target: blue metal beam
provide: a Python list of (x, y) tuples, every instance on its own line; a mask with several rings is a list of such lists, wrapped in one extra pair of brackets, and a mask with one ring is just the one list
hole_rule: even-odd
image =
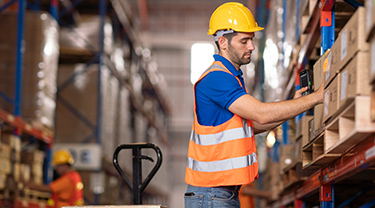
[(282, 145), (289, 144), (289, 138), (288, 136), (289, 126), (288, 122), (291, 120), (289, 120), (285, 121), (282, 125), (282, 133), (283, 131), (282, 135), (283, 139), (282, 137)]
[(59, 9), (58, 4), (58, 0), (50, 0), (50, 12), (53, 18), (54, 16), (55, 20), (59, 21), (59, 12), (58, 14)]
[[(330, 5), (328, 5), (321, 8), (321, 55), (320, 53), (321, 57), (327, 50), (331, 48), (335, 41), (335, 11), (331, 9), (335, 8), (333, 6), (335, 2), (334, 0), (331, 0), (326, 3)], [(326, 7), (329, 10), (325, 10)]]
[(60, 92), (66, 88), (68, 86), (73, 83), (76, 77), (87, 72), (89, 68), (90, 65), (97, 62), (98, 58), (99, 55), (98, 55), (94, 57), (87, 63), (86, 62), (86, 66), (85, 69), (79, 72), (75, 73), (72, 75), (64, 82), (57, 87), (58, 91), (59, 92)]
[(21, 116), (21, 103), (22, 87), (23, 67), (23, 63), (24, 41), (24, 15), (26, 7), (25, 6), (25, 0), (19, 0), (19, 6), (17, 28), (17, 35), (16, 62), (16, 66), (15, 87), (15, 96), (14, 115), (17, 116)]
[(60, 96), (58, 94), (58, 101), (59, 101), (70, 111), (80, 120), (90, 128), (93, 130), (97, 127), (89, 121), (91, 120), (88, 119), (82, 114), (66, 100)]
[(360, 197), (373, 188), (374, 187), (368, 187), (360, 191), (356, 194), (345, 201), (336, 207), (338, 208), (342, 208), (346, 207), (355, 200)]
[(71, 13), (71, 11), (83, 1), (84, 0), (74, 0), (70, 5), (60, 12), (60, 15), (61, 17)]
[(344, 1), (353, 7), (357, 9), (359, 6), (363, 6), (363, 5), (355, 0), (344, 0)]
[(370, 208), (375, 206), (375, 199), (372, 200), (364, 205), (359, 208)]
[(2, 98), (6, 101), (12, 104), (13, 106), (14, 104), (14, 100), (8, 96), (4, 93), (0, 91), (0, 98)]

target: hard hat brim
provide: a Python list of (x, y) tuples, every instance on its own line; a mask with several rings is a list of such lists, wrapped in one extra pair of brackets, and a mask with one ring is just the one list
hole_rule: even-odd
[[(256, 32), (264, 30), (264, 28), (262, 27), (256, 26), (258, 27), (255, 27), (250, 30), (233, 30), (237, 32), (242, 32), (246, 33), (251, 32)], [(219, 29), (215, 31), (213, 31), (209, 30), (207, 34), (208, 35), (213, 35), (219, 30), (225, 30), (229, 28), (221, 28), (223, 29)], [(229, 29), (231, 29), (230, 27)]]

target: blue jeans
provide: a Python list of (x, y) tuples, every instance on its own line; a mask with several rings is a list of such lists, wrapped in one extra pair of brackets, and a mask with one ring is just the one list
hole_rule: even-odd
[(184, 196), (185, 202), (185, 208), (240, 208), (240, 204), (239, 200), (238, 193), (240, 186), (232, 186), (228, 187), (224, 186), (218, 187), (199, 187), (188, 185), (187, 191)]

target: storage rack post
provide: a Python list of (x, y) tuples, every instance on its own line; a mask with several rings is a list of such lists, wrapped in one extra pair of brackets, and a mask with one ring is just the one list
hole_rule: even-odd
[[(363, 141), (350, 148), (339, 160), (328, 163), (311, 175), (299, 186), (292, 190), (287, 191), (274, 203), (272, 207), (285, 207), (292, 204), (296, 207), (304, 207), (305, 197), (309, 197), (316, 194), (319, 199), (320, 207), (343, 207), (348, 205), (362, 195), (369, 191), (366, 189), (360, 190), (356, 196), (351, 197), (341, 204), (337, 204), (334, 196), (340, 194), (339, 190), (335, 190), (336, 184), (341, 181), (346, 179), (366, 169), (375, 165), (375, 145), (374, 134), (367, 138), (363, 138)], [(295, 70), (298, 72), (307, 64), (308, 59), (320, 36), (321, 36), (321, 47), (320, 54), (322, 55), (329, 49), (330, 49), (335, 41), (335, 27), (336, 27), (334, 6), (337, 1), (331, 0), (319, 0), (313, 11), (308, 24), (309, 26), (306, 32), (306, 39), (302, 46), (298, 56)], [(362, 5), (356, 1), (352, 0), (343, 0), (354, 8)], [(361, 207), (369, 207), (374, 206), (375, 200), (370, 200)], [(318, 28), (319, 21), (321, 24)]]
[(329, 49), (330, 49), (335, 41), (335, 11), (333, 10), (333, 6), (335, 2), (335, 0), (321, 0), (321, 5), (322, 3), (321, 10), (321, 18), (320, 22), (321, 30), (321, 56)]

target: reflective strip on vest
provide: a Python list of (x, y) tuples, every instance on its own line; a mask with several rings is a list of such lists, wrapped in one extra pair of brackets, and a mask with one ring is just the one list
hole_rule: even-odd
[[(251, 183), (258, 175), (258, 163), (256, 153), (256, 149), (252, 121), (242, 118), (234, 113), (232, 118), (220, 125), (216, 126), (208, 126), (200, 125), (197, 120), (196, 103), (194, 104), (194, 121), (190, 138), (188, 156), (185, 177), (185, 182), (191, 185), (205, 187), (212, 187), (224, 185), (238, 185)], [(210, 72), (217, 71), (222, 71), (234, 75), (220, 63), (216, 62), (207, 70), (202, 74), (197, 83)], [(238, 77), (235, 77), (243, 88), (244, 87)], [(195, 92), (194, 90), (194, 102), (195, 102)], [(196, 83), (193, 87), (195, 91)]]
[(211, 70), (212, 69), (218, 69), (226, 71), (226, 69), (221, 66), (217, 64), (212, 64), (214, 65), (210, 65), (212, 66), (210, 67), (205, 71), (202, 73), (202, 75)]
[(251, 127), (247, 125), (247, 123), (246, 119), (242, 119), (244, 120), (244, 126), (240, 128), (231, 129), (221, 132), (214, 134), (202, 135), (196, 134), (194, 130), (192, 132), (190, 140), (194, 141), (196, 143), (194, 144), (205, 145), (214, 145), (233, 140), (245, 138), (253, 136)]
[(187, 163), (187, 167), (188, 167), (194, 170), (204, 172), (212, 172), (229, 170), (233, 169), (242, 168), (252, 165), (257, 162), (257, 160), (255, 152), (251, 154), (246, 156), (234, 158), (218, 161), (209, 162), (205, 162), (197, 161), (189, 157)]

